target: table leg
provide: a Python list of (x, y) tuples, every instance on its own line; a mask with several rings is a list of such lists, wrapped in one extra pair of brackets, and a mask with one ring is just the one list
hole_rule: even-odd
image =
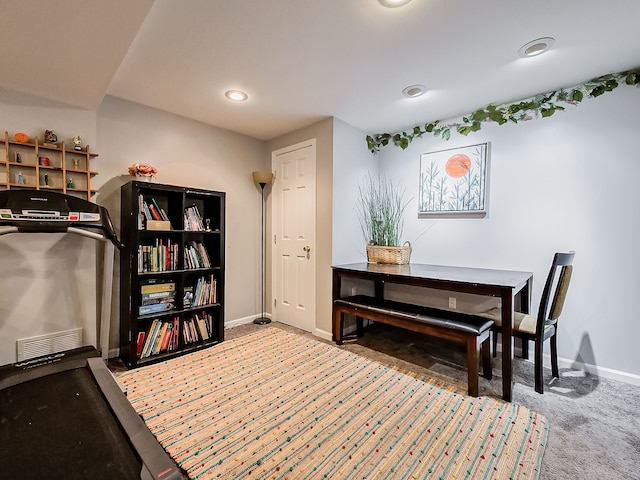
[(512, 401), (512, 368), (513, 336), (512, 338), (514, 310), (513, 299), (513, 291), (505, 289), (502, 293), (502, 306), (501, 310), (502, 320), (502, 366), (503, 388), (503, 399), (506, 401)]

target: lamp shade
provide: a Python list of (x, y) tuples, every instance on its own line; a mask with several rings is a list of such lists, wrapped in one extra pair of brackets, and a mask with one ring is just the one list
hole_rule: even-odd
[(254, 182), (259, 185), (263, 184), (265, 185), (271, 183), (273, 179), (273, 173), (271, 172), (267, 172), (254, 171), (252, 174)]

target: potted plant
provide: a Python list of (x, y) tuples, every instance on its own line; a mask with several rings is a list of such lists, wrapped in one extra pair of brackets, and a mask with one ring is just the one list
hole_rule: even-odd
[(367, 245), (367, 258), (370, 263), (378, 263), (403, 264), (409, 263), (411, 251), (411, 246), (409, 242), (400, 243), (404, 222), (404, 212), (409, 202), (405, 200), (405, 189), (401, 189), (388, 178), (375, 179), (369, 174), (365, 180), (364, 184), (358, 186), (359, 196), (357, 208), (360, 223)]

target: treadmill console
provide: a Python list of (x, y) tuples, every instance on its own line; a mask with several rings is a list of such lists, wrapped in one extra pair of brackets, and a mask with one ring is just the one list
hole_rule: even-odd
[(22, 189), (0, 191), (0, 225), (11, 225), (16, 227), (19, 232), (40, 232), (44, 233), (59, 232), (64, 233), (71, 227), (101, 230), (103, 234), (117, 246), (122, 246), (118, 240), (107, 210), (103, 207), (83, 199), (69, 195), (45, 190)]

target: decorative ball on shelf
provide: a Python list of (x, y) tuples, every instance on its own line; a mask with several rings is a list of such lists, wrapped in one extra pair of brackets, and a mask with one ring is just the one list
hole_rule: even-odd
[(57, 134), (52, 130), (45, 130), (45, 142), (54, 144), (57, 143)]
[(74, 145), (74, 150), (79, 151), (83, 150), (82, 149), (82, 139), (79, 135), (72, 138), (72, 141)]
[(15, 137), (16, 142), (21, 143), (28, 143), (29, 141), (29, 137), (26, 133), (20, 132), (14, 134), (14, 139)]

